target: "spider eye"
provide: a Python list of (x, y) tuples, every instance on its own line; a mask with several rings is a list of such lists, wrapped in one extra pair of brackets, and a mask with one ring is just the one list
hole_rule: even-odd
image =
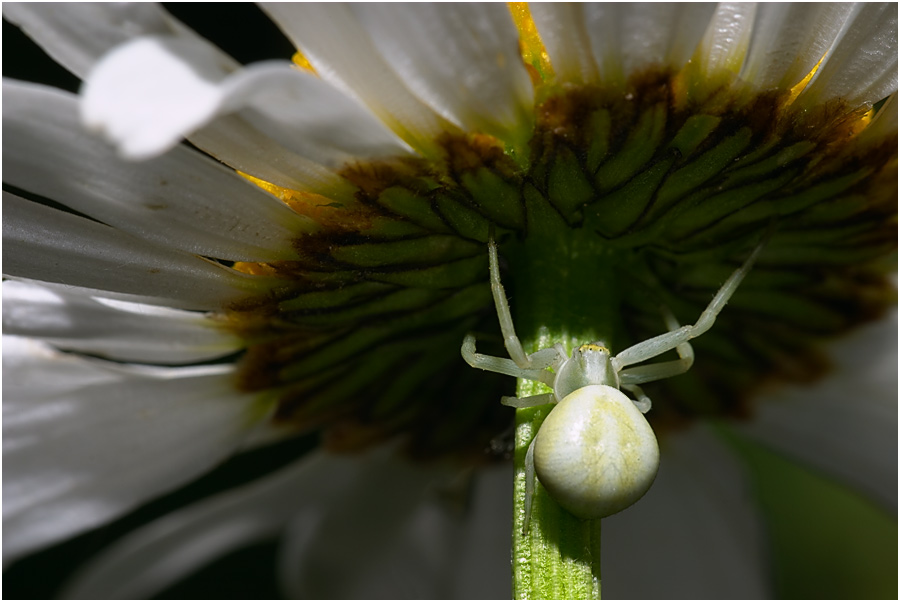
[(578, 348), (578, 352), (584, 353), (589, 351), (600, 352), (610, 355), (611, 354), (610, 350), (606, 347), (600, 344), (596, 343), (591, 343), (582, 345)]

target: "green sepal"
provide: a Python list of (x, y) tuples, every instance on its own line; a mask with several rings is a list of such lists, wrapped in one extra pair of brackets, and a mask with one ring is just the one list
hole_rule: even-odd
[(496, 224), (513, 229), (520, 229), (524, 224), (524, 215), (518, 187), (491, 170), (487, 168), (479, 168), (473, 171), (465, 172), (460, 178), (464, 187), (469, 193), (479, 212)]
[(677, 150), (682, 157), (687, 158), (691, 156), (695, 150), (718, 126), (722, 118), (711, 115), (693, 115), (686, 120), (684, 124), (676, 134), (669, 146)]
[(566, 218), (570, 222), (574, 221), (581, 209), (594, 198), (594, 189), (583, 168), (574, 152), (566, 146), (560, 146), (552, 161), (549, 169), (547, 185), (549, 199)]
[(610, 139), (612, 124), (610, 110), (601, 108), (593, 112), (588, 119), (587, 126), (587, 136), (588, 144), (586, 156), (585, 166), (590, 173), (596, 172), (600, 165), (607, 156), (610, 149)]
[(414, 223), (430, 231), (438, 233), (442, 232), (449, 233), (450, 229), (440, 216), (434, 212), (427, 197), (421, 196), (405, 188), (397, 186), (386, 189), (378, 196), (378, 203), (387, 209), (410, 220)]
[(375, 282), (361, 282), (354, 284), (347, 285), (336, 289), (303, 293), (284, 301), (279, 304), (279, 310), (286, 312), (290, 312), (338, 308), (343, 306), (360, 302), (366, 299), (395, 289), (395, 287), (387, 284)]
[(464, 201), (455, 197), (461, 193), (438, 194), (434, 201), (437, 210), (443, 218), (461, 237), (486, 243), (488, 239), (492, 222), (482, 214), (467, 206)]
[(415, 265), (442, 263), (482, 253), (482, 246), (472, 242), (461, 239), (457, 236), (436, 234), (419, 238), (404, 240), (336, 246), (330, 253), (336, 260), (363, 267), (382, 267), (395, 265)]
[(621, 148), (616, 151), (613, 156), (600, 166), (595, 175), (595, 184), (601, 192), (609, 191), (619, 186), (627, 181), (652, 158), (663, 139), (667, 117), (667, 108), (664, 103), (659, 103), (647, 109), (641, 114), (634, 128)]

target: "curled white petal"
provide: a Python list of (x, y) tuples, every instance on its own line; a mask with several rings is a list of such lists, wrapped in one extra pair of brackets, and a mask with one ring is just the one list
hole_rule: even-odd
[(118, 48), (99, 63), (88, 78), (83, 93), (82, 113), (85, 124), (103, 134), (118, 147), (126, 158), (145, 159), (163, 153), (179, 143), (181, 139), (223, 115), (243, 110), (245, 118), (270, 137), (297, 154), (330, 165), (338, 165), (355, 156), (368, 157), (405, 152), (406, 147), (358, 104), (318, 78), (293, 68), (288, 62), (260, 63), (231, 74), (207, 45), (189, 39), (153, 37), (137, 39)]
[(139, 504), (202, 473), (235, 449), (252, 423), (252, 397), (240, 394), (233, 388), (229, 366), (154, 371), (89, 360), (55, 351), (33, 340), (4, 336), (3, 427), (3, 530), (4, 562), (107, 522)]
[[(197, 45), (206, 46), (206, 52), (216, 54), (220, 63), (230, 72), (237, 70), (241, 65), (171, 16), (156, 3), (4, 3), (4, 16), (22, 27), (24, 31), (55, 59), (84, 80), (100, 59), (118, 46), (138, 37), (157, 35), (180, 37)], [(234, 168), (280, 186), (299, 190), (313, 188), (319, 192), (346, 193), (339, 178), (324, 167), (295, 154), (277, 144), (236, 115), (229, 115), (215, 121), (190, 138), (195, 145)]]
[[(127, 159), (146, 159), (162, 153), (179, 143), (186, 133), (193, 131), (213, 118), (222, 105), (223, 97), (215, 84), (227, 73), (227, 66), (220, 63), (217, 56), (205, 45), (192, 40), (152, 37), (133, 40), (118, 47), (99, 62), (90, 73), (83, 88), (82, 118), (86, 126), (101, 133), (117, 146)], [(183, 56), (191, 56), (192, 62), (184, 61)]]
[(292, 243), (296, 237), (315, 228), (309, 220), (296, 214), (280, 201), (221, 165), (188, 148), (178, 147), (168, 154), (143, 164), (123, 161), (101, 140), (85, 135), (79, 120), (77, 96), (48, 87), (4, 80), (3, 128), (4, 132), (3, 158), (6, 182), (22, 189), (57, 201), (103, 222), (165, 246), (203, 255), (236, 261), (259, 261), (296, 258)]

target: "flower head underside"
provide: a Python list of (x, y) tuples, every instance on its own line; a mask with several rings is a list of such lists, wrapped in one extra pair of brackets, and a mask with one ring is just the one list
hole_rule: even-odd
[[(3, 12), (85, 82), (79, 97), (28, 83), (4, 80), (4, 287), (4, 333), (39, 341), (44, 358), (91, 366), (76, 386), (148, 391), (167, 389), (194, 399), (213, 391), (227, 401), (229, 429), (245, 434), (252, 427), (263, 442), (290, 433), (315, 434), (330, 452), (356, 452), (397, 440), (411, 458), (484, 464), (510, 455), (513, 412), (498, 401), (511, 390), (507, 380), (468, 368), (459, 356), (463, 337), (473, 331), (487, 354), (503, 350), (488, 275), (487, 241), (496, 239), (513, 314), (525, 318), (524, 344), (537, 349), (548, 331), (570, 347), (601, 338), (615, 352), (665, 331), (667, 310), (683, 325), (694, 321), (722, 283), (764, 239), (760, 257), (711, 330), (695, 342), (697, 360), (690, 374), (646, 386), (655, 403), (647, 418), (661, 438), (705, 419), (753, 420), (756, 395), (778, 380), (809, 382), (828, 371), (823, 345), (882, 315), (895, 304), (897, 184), (896, 6), (875, 4), (387, 5), (262, 4), (262, 9), (297, 48), (292, 58), (242, 65), (156, 5), (90, 7), (56, 15), (17, 4)], [(237, 444), (215, 440), (188, 477)], [(62, 305), (70, 322), (45, 320)]]

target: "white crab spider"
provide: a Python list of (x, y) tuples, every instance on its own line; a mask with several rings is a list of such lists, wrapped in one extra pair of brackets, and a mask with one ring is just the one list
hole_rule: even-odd
[[(467, 334), (462, 345), (462, 356), (470, 366), (515, 377), (542, 382), (552, 388), (554, 392), (525, 398), (503, 397), (502, 404), (520, 408), (556, 403), (527, 450), (525, 461), (526, 478), (525, 527), (529, 524), (535, 476), (561, 506), (576, 516), (585, 519), (603, 518), (629, 507), (645, 494), (655, 478), (659, 463), (659, 450), (655, 435), (643, 415), (651, 408), (651, 401), (638, 385), (684, 373), (692, 366), (694, 356), (689, 340), (706, 332), (739, 285), (757, 257), (763, 245), (759, 245), (741, 267), (730, 276), (694, 325), (680, 326), (671, 313), (666, 314), (668, 332), (629, 347), (615, 356), (600, 342), (581, 345), (569, 357), (561, 344), (527, 355), (515, 331), (506, 295), (500, 280), (496, 244), (491, 237), (489, 244), (491, 285), (505, 346), (512, 360), (475, 353), (475, 335)], [(648, 360), (674, 348), (680, 359), (629, 368), (624, 367)], [(630, 400), (619, 389), (630, 391), (638, 399)]]

